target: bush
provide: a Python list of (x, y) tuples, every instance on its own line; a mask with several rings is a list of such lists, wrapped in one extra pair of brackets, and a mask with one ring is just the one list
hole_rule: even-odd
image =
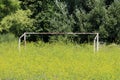
[(6, 34), (0, 34), (0, 43), (5, 42), (12, 42), (16, 40), (16, 38), (14, 34), (8, 33)]
[(11, 32), (15, 34), (17, 36), (19, 36), (25, 32), (33, 31), (34, 29), (33, 24), (34, 20), (29, 18), (30, 14), (31, 16), (31, 11), (29, 10), (24, 10), (26, 11), (21, 10), (17, 10), (19, 11), (16, 11), (16, 13), (9, 15), (2, 19), (4, 20), (1, 21), (0, 28), (1, 33), (2, 31)]

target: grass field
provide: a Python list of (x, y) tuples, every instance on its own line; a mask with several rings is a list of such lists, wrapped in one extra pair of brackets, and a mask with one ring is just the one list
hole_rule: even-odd
[(120, 47), (116, 45), (112, 44), (113, 45), (103, 46), (101, 47), (99, 52), (98, 53), (94, 53), (93, 50), (93, 46), (91, 45), (82, 45), (74, 44), (68, 43), (70, 44), (58, 43), (51, 43), (53, 44), (38, 42), (40, 43), (34, 44), (36, 43), (31, 43), (27, 44), (26, 48), (22, 47), (20, 53), (18, 50), (17, 46), (17, 42), (9, 43), (1, 43), (0, 46), (0, 80), (120, 80)]

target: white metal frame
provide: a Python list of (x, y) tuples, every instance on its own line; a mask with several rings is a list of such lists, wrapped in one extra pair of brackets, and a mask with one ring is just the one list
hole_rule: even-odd
[(96, 35), (94, 39), (94, 52), (97, 52), (99, 49), (99, 33), (74, 33), (70, 32), (62, 33), (56, 33), (58, 32), (51, 33), (41, 32), (43, 33), (30, 32), (26, 32), (20, 36), (19, 38), (19, 42), (18, 46), (20, 50), (21, 40), (21, 38), (25, 37), (24, 38), (24, 44), (26, 47), (26, 36), (29, 34), (33, 34), (38, 35), (36, 34), (42, 35), (46, 35), (50, 34), (59, 35), (67, 34), (70, 35), (75, 34), (73, 35), (77, 34), (81, 35), (79, 34), (85, 34)]

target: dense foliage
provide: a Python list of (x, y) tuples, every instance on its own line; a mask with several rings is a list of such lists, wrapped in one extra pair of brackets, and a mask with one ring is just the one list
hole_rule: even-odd
[(34, 31), (35, 32), (99, 32), (100, 34), (100, 39), (103, 41), (111, 42), (120, 43), (120, 26), (119, 28), (120, 22), (120, 0), (1, 0), (0, 3), (0, 32), (3, 33), (7, 33), (11, 32), (15, 34), (17, 36), (21, 35), (24, 32)]

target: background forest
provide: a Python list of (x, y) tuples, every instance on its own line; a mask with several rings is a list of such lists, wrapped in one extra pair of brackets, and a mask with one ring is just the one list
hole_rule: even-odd
[(25, 32), (99, 32), (100, 34), (100, 40), (111, 43), (115, 42), (116, 43), (120, 43), (120, 0), (0, 0), (0, 34), (2, 35), (8, 33), (12, 33), (17, 37), (24, 33)]

